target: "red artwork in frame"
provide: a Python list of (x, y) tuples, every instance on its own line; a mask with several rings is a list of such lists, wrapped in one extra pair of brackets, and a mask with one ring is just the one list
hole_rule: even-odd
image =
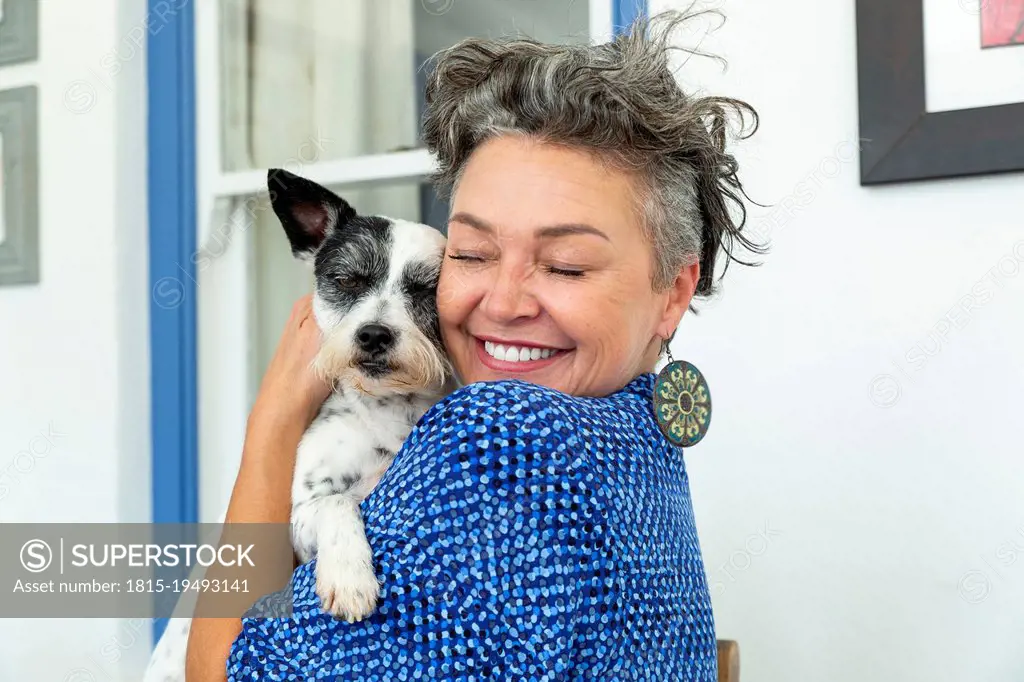
[(980, 0), (982, 32), (982, 47), (986, 48), (1019, 44), (1024, 44), (1024, 0)]

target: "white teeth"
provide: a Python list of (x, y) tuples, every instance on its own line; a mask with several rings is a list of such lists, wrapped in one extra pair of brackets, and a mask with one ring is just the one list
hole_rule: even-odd
[(485, 351), (494, 358), (510, 362), (520, 362), (550, 357), (557, 351), (553, 349), (531, 347), (526, 347), (506, 346), (502, 344), (496, 344), (489, 341), (485, 341)]

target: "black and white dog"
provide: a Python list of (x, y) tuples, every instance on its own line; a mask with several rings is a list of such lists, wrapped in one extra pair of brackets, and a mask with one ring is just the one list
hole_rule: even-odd
[[(322, 186), (278, 168), (267, 172), (272, 205), (286, 232), (295, 257), (312, 263), (315, 276), (313, 309), (323, 342), (313, 367), (323, 377), (333, 382), (334, 389), (299, 444), (292, 486), (291, 533), (295, 553), (304, 564), (316, 557), (316, 589), (326, 612), (353, 622), (375, 610), (379, 587), (358, 504), (373, 490), (418, 419), (436, 402), (455, 388), (453, 372), (441, 341), (436, 304), (436, 291), (446, 238), (430, 226), (379, 216), (360, 216), (347, 202)], [(191, 619), (173, 619), (155, 649), (145, 676), (145, 682), (184, 681), (184, 655)]]

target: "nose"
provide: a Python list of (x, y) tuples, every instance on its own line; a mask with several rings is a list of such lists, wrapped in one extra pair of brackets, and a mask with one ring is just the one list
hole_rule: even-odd
[(394, 336), (392, 332), (388, 327), (374, 323), (364, 325), (357, 330), (356, 337), (357, 343), (361, 350), (373, 356), (382, 354), (390, 348), (394, 340)]
[(497, 321), (508, 322), (524, 317), (528, 318), (536, 316), (539, 312), (539, 303), (532, 293), (531, 286), (526, 283), (530, 272), (524, 272), (524, 268), (511, 265), (499, 269), (497, 275), (491, 283), (490, 290), (481, 305), (488, 316)]

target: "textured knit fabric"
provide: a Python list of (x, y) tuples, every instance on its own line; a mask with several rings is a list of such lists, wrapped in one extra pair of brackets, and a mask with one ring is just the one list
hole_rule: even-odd
[(361, 506), (382, 589), (377, 612), (353, 625), (323, 614), (315, 590), (315, 561), (295, 570), (290, 587), (294, 610), (292, 618), (245, 618), (227, 665), (229, 680), (553, 680), (640, 680), (712, 682), (717, 679), (716, 643), (709, 593), (697, 537), (682, 450), (671, 445), (660, 432), (650, 411), (655, 375), (647, 373), (606, 398), (579, 398), (517, 380), (472, 383), (445, 397), (421, 418), (381, 482)]

